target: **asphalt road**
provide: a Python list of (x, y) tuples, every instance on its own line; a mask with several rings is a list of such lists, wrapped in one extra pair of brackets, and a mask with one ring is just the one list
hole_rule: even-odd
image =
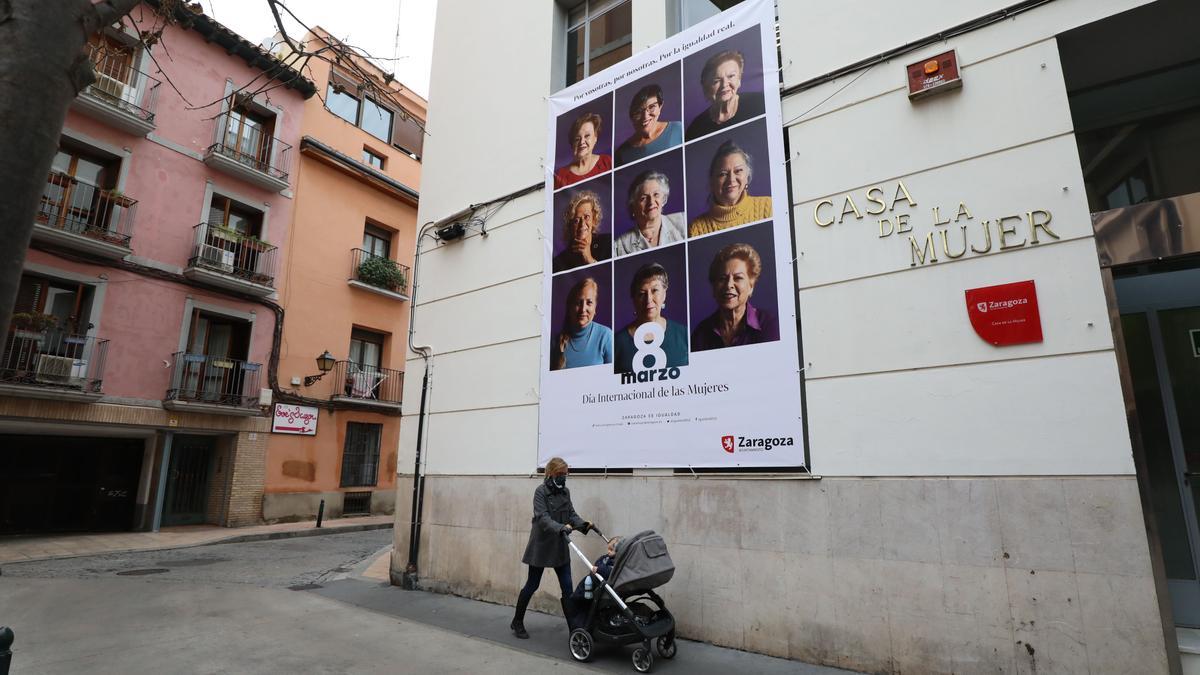
[(454, 673), (564, 673), (578, 670), (573, 664), (346, 604), (302, 589), (342, 578), (390, 542), (391, 532), (385, 530), (251, 543), (226, 544), (156, 552), (117, 554), (5, 565), (0, 576), (0, 624), (10, 625), (16, 634), (11, 675), (74, 673)]
[(0, 579), (14, 577), (61, 579), (65, 578), (84, 579), (138, 577), (157, 582), (230, 583), (248, 584), (268, 588), (300, 587), (344, 577), (354, 566), (391, 544), (393, 532), (389, 529), (265, 541), (223, 544), (159, 551), (108, 554), (4, 565)]

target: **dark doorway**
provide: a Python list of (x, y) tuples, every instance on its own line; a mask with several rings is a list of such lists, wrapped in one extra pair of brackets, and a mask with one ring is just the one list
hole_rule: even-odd
[(205, 522), (216, 441), (216, 437), (175, 435), (171, 449), (162, 520), (162, 526), (201, 524)]
[(124, 531), (132, 529), (135, 505), (145, 444), (144, 439), (0, 435), (0, 534), (84, 531)]

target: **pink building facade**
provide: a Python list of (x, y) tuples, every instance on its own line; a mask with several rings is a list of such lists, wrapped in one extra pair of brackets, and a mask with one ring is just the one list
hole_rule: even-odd
[[(98, 80), (72, 104), (36, 219), (13, 324), (0, 357), (0, 534), (76, 530), (143, 530), (192, 522), (240, 526), (260, 520), (268, 421), (261, 411), (271, 404), (270, 368), (281, 311), (275, 301), (289, 271), (282, 268), (292, 215), (301, 115), (314, 86), (297, 72), (209, 18), (180, 10), (181, 23), (167, 27), (160, 41), (146, 51), (129, 31), (111, 28), (92, 45)], [(148, 3), (131, 13), (139, 30), (155, 22), (155, 3)]]

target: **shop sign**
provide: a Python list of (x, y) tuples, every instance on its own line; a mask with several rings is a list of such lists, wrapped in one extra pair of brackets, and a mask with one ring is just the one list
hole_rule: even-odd
[(965, 290), (965, 297), (969, 319), (976, 333), (984, 340), (996, 346), (1003, 346), (1039, 342), (1043, 340), (1035, 283), (1033, 280)]
[(315, 407), (286, 404), (275, 404), (272, 428), (273, 433), (312, 435), (316, 434), (319, 410)]

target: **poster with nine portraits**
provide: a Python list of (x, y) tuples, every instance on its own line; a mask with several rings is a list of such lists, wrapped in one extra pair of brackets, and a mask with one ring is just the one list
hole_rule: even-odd
[(805, 461), (794, 275), (774, 27), (774, 6), (770, 0), (750, 0), (554, 94), (549, 100), (538, 463), (559, 455), (575, 468), (753, 468), (803, 466)]

